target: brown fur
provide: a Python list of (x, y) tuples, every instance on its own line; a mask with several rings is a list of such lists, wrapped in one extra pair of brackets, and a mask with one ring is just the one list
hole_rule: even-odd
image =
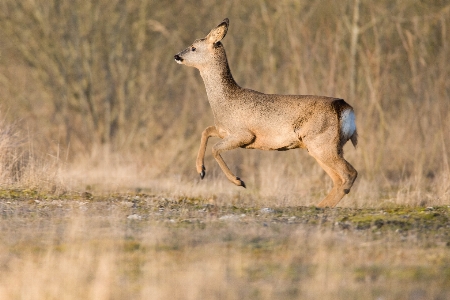
[[(265, 94), (238, 86), (234, 80), (230, 71), (222, 41), (228, 29), (229, 22), (226, 18), (203, 39), (196, 40), (191, 46), (174, 56), (178, 63), (198, 68), (204, 81), (209, 101), (214, 115), (215, 125), (207, 128), (203, 131), (196, 163), (197, 170), (202, 179), (205, 175), (204, 158), (208, 137), (217, 137), (223, 139), (213, 146), (213, 155), (228, 179), (236, 185), (245, 187), (245, 183), (233, 174), (221, 157), (221, 152), (238, 148), (270, 150), (277, 150), (281, 151), (298, 148), (306, 148), (333, 180), (333, 187), (329, 194), (317, 205), (321, 207), (334, 207), (350, 189), (357, 176), (357, 172), (343, 157), (343, 147), (349, 138), (356, 147), (357, 137), (353, 109), (344, 100), (330, 97), (306, 95), (287, 95)], [(342, 132), (342, 122), (351, 125), (348, 133)], [(351, 114), (352, 118), (342, 121), (343, 116)]]

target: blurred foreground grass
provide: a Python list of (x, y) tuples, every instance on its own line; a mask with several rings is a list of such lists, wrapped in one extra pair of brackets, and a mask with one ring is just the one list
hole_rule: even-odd
[(5, 299), (329, 299), (446, 299), (450, 296), (450, 262), (449, 207), (387, 207), (375, 209), (318, 209), (314, 207), (266, 207), (235, 201), (234, 205), (225, 205), (211, 199), (129, 193), (96, 195), (90, 193), (57, 195), (29, 190), (1, 190), (0, 195), (0, 298)]

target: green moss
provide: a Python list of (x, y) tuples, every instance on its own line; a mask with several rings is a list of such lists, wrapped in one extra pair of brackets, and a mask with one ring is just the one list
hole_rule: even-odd
[(379, 211), (366, 209), (362, 210), (355, 210), (348, 214), (338, 217), (338, 222), (349, 225), (361, 230), (368, 229), (378, 229), (407, 230), (424, 228), (431, 229), (437, 229), (448, 226), (449, 216), (449, 212), (447, 207), (436, 207), (426, 209), (422, 207), (410, 208), (412, 207), (397, 207), (397, 208)]

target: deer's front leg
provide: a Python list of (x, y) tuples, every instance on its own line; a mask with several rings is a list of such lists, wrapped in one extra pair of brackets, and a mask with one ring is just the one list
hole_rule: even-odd
[(231, 150), (240, 147), (250, 144), (254, 140), (255, 136), (250, 133), (242, 133), (238, 135), (231, 135), (226, 137), (221, 141), (215, 144), (212, 149), (213, 155), (216, 160), (228, 179), (233, 183), (239, 186), (246, 187), (244, 182), (240, 178), (235, 176), (230, 170), (224, 161), (220, 154), (223, 151)]
[(207, 146), (207, 142), (210, 136), (211, 137), (219, 137), (218, 131), (217, 130), (215, 126), (208, 126), (202, 133), (201, 141), (200, 146), (197, 157), (196, 163), (196, 167), (197, 171), (200, 175), (201, 179), (203, 179), (205, 175), (204, 159), (205, 153)]

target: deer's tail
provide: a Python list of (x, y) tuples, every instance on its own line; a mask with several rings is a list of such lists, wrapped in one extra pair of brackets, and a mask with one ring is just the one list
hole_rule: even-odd
[(340, 122), (340, 128), (339, 128), (342, 145), (346, 143), (350, 139), (354, 147), (356, 147), (358, 142), (358, 135), (356, 127), (355, 116), (353, 108), (342, 99), (336, 99), (333, 103), (333, 105), (337, 114), (338, 118)]

